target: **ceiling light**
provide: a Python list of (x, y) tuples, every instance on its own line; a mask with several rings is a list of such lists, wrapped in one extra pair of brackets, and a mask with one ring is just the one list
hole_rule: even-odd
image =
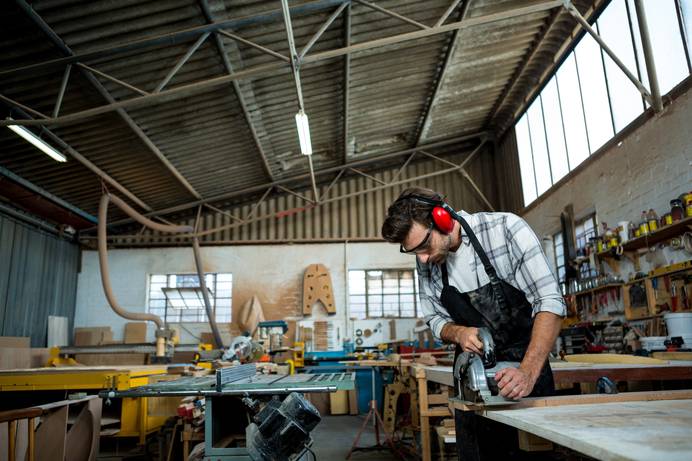
[[(22, 126), (16, 125), (8, 125), (6, 126), (28, 142), (30, 143), (58, 162), (66, 162), (67, 158), (32, 132)], [(13, 120), (12, 118), (8, 117), (8, 120)]]
[(304, 111), (300, 110), (295, 116), (299, 139), (301, 151), (303, 155), (312, 155), (312, 150), (308, 118)]

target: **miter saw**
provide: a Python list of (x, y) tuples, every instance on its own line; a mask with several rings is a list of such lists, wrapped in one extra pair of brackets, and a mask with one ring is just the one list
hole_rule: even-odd
[(492, 336), (487, 328), (479, 328), (478, 336), (483, 344), (483, 356), (470, 352), (463, 352), (458, 355), (454, 363), (453, 373), (458, 382), (457, 394), (459, 398), (468, 404), (491, 406), (517, 403), (517, 401), (500, 396), (495, 374), (502, 369), (510, 367), (518, 368), (519, 363), (505, 361), (497, 362), (495, 352), (495, 345)]

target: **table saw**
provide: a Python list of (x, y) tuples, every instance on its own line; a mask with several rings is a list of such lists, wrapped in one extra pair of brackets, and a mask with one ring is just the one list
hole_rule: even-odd
[[(176, 396), (196, 396), (205, 398), (204, 432), (205, 436), (205, 459), (241, 461), (264, 459), (269, 449), (279, 453), (275, 459), (297, 459), (310, 445), (309, 433), (319, 421), (321, 415), (301, 394), (329, 392), (354, 389), (355, 373), (321, 373), (288, 375), (256, 374), (254, 363), (216, 370), (216, 375), (201, 377), (187, 377), (126, 390), (114, 389), (103, 391), (99, 394), (103, 399)], [(299, 443), (298, 447), (286, 447), (285, 443)], [(295, 452), (288, 456), (289, 448)]]

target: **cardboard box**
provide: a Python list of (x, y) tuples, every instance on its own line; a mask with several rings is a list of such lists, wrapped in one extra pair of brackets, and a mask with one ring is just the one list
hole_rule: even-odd
[(146, 342), (147, 324), (146, 322), (129, 322), (125, 324), (124, 341), (125, 344), (137, 344)]

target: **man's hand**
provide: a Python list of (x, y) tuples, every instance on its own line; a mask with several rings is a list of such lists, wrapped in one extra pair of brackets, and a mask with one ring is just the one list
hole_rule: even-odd
[(531, 377), (529, 373), (519, 368), (508, 367), (501, 370), (496, 373), (495, 376), (501, 396), (514, 400), (518, 400), (530, 394), (536, 382), (536, 378)]
[(465, 352), (473, 352), (479, 355), (482, 355), (483, 344), (478, 336), (478, 328), (461, 326), (449, 323), (443, 328), (441, 336), (449, 341), (460, 345)]

